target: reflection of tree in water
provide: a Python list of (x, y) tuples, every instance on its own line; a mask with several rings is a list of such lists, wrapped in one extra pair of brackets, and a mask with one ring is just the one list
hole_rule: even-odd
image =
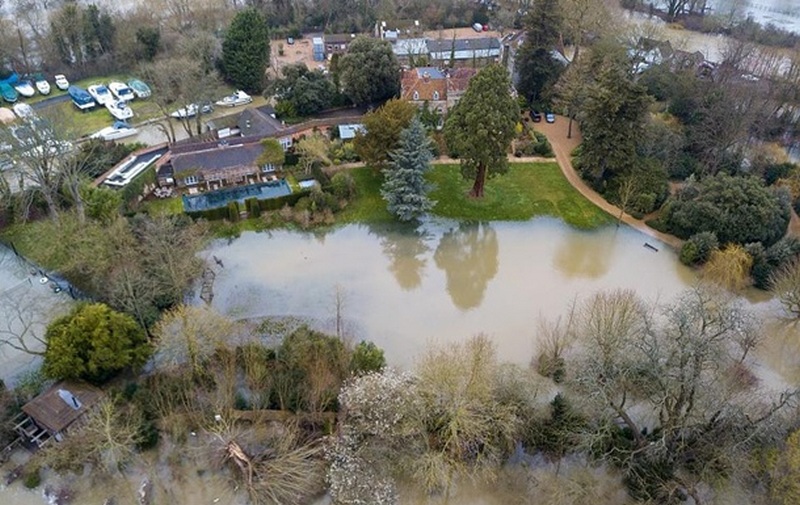
[(401, 288), (408, 291), (418, 288), (422, 281), (423, 272), (427, 262), (424, 256), (430, 250), (425, 241), (427, 235), (421, 227), (414, 225), (400, 225), (391, 229), (372, 228), (371, 231), (380, 237), (383, 253), (390, 261), (388, 269), (393, 274)]
[(486, 223), (464, 223), (444, 234), (433, 256), (437, 266), (445, 271), (447, 282), (447, 290), (454, 304), (463, 311), (477, 307), (481, 304), (485, 290), (490, 280), (498, 273), (498, 252), (499, 248), (496, 232)]
[(591, 279), (600, 277), (607, 273), (610, 267), (613, 250), (617, 240), (616, 234), (609, 234), (598, 237), (568, 230), (563, 234), (564, 239), (558, 249), (553, 260), (554, 267), (567, 277), (583, 277)]

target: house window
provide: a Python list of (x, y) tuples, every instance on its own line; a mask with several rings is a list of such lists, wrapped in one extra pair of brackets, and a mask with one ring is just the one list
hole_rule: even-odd
[(187, 176), (184, 180), (185, 185), (193, 185), (198, 183), (198, 177), (195, 175), (189, 175), (191, 176)]
[(262, 166), (262, 172), (267, 173), (274, 172), (275, 170), (275, 168), (273, 164), (266, 164)]
[(292, 145), (292, 138), (290, 137), (284, 137), (286, 138), (281, 138), (280, 141), (279, 141), (284, 150), (288, 150)]
[(440, 98), (439, 92), (438, 91), (434, 91), (433, 94), (433, 99), (434, 101), (438, 101)]
[(419, 100), (419, 95), (418, 91), (414, 91), (413, 96), (413, 100)]

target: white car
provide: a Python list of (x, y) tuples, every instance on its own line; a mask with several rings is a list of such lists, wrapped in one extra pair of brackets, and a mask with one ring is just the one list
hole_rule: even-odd
[(201, 114), (206, 114), (212, 112), (213, 108), (209, 102), (201, 107), (194, 103), (182, 108), (177, 110), (171, 113), (170, 116), (177, 119), (181, 119), (190, 118), (196, 116), (199, 110)]
[(105, 105), (110, 102), (114, 102), (114, 97), (106, 86), (102, 84), (95, 84), (97, 85), (92, 85), (87, 88), (87, 91), (97, 103), (101, 105)]
[(231, 95), (227, 96), (216, 102), (216, 105), (228, 107), (233, 107), (248, 104), (252, 102), (253, 100), (251, 96), (240, 90), (238, 90)]
[(101, 139), (107, 141), (112, 141), (136, 135), (138, 133), (137, 129), (130, 126), (126, 123), (122, 121), (116, 121), (113, 126), (106, 127), (91, 135), (90, 138), (95, 139)]
[(121, 82), (109, 82), (108, 88), (118, 100), (125, 101), (129, 101), (134, 99), (135, 97), (133, 90), (128, 86)]
[(20, 118), (26, 118), (34, 116), (34, 111), (32, 107), (28, 104), (24, 103), (16, 103), (13, 107), (14, 113)]
[(56, 87), (60, 90), (65, 91), (69, 88), (69, 82), (65, 76), (66, 75), (60, 74), (54, 77)]
[(124, 120), (132, 118), (134, 115), (133, 111), (126, 102), (112, 99), (104, 104), (113, 117), (119, 120)]
[(38, 90), (40, 94), (44, 95), (48, 95), (51, 91), (51, 87), (47, 80), (43, 77), (38, 77), (35, 82), (36, 89)]
[(25, 97), (31, 97), (35, 94), (35, 90), (30, 80), (23, 80), (14, 86), (15, 90), (21, 95)]

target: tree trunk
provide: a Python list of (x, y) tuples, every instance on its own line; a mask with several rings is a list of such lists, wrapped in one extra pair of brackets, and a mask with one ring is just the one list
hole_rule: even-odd
[(567, 138), (570, 139), (572, 138), (572, 131), (573, 119), (573, 115), (570, 115), (569, 117), (568, 130)]
[(49, 189), (46, 189), (42, 192), (48, 207), (48, 211), (50, 216), (53, 221), (58, 221), (58, 210), (52, 194)]
[(487, 169), (483, 163), (479, 163), (477, 169), (475, 180), (470, 195), (475, 198), (482, 198), (484, 195), (484, 189), (486, 177), (486, 173)]

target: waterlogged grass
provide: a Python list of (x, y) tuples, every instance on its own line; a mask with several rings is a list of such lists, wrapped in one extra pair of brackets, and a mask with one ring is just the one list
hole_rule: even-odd
[(59, 247), (60, 236), (56, 229), (56, 224), (46, 217), (41, 220), (15, 224), (3, 229), (0, 235), (4, 243), (13, 245), (19, 253), (47, 269), (54, 270), (67, 263), (69, 259), (67, 252), (63, 247)]
[[(568, 183), (555, 162), (538, 163), (512, 163), (507, 174), (491, 178), (486, 184), (484, 197), (480, 199), (471, 198), (468, 194), (473, 182), (462, 178), (458, 164), (435, 165), (427, 177), (435, 187), (429, 196), (437, 202), (432, 213), (438, 216), (460, 220), (511, 221), (528, 220), (537, 216), (551, 216), (563, 219), (569, 225), (582, 229), (592, 229), (611, 223), (611, 217), (587, 200)], [(371, 169), (363, 168), (352, 170), (358, 189), (358, 197), (337, 218), (337, 222), (373, 222), (388, 221), (392, 219), (386, 210), (386, 203), (380, 196), (381, 176)]]

